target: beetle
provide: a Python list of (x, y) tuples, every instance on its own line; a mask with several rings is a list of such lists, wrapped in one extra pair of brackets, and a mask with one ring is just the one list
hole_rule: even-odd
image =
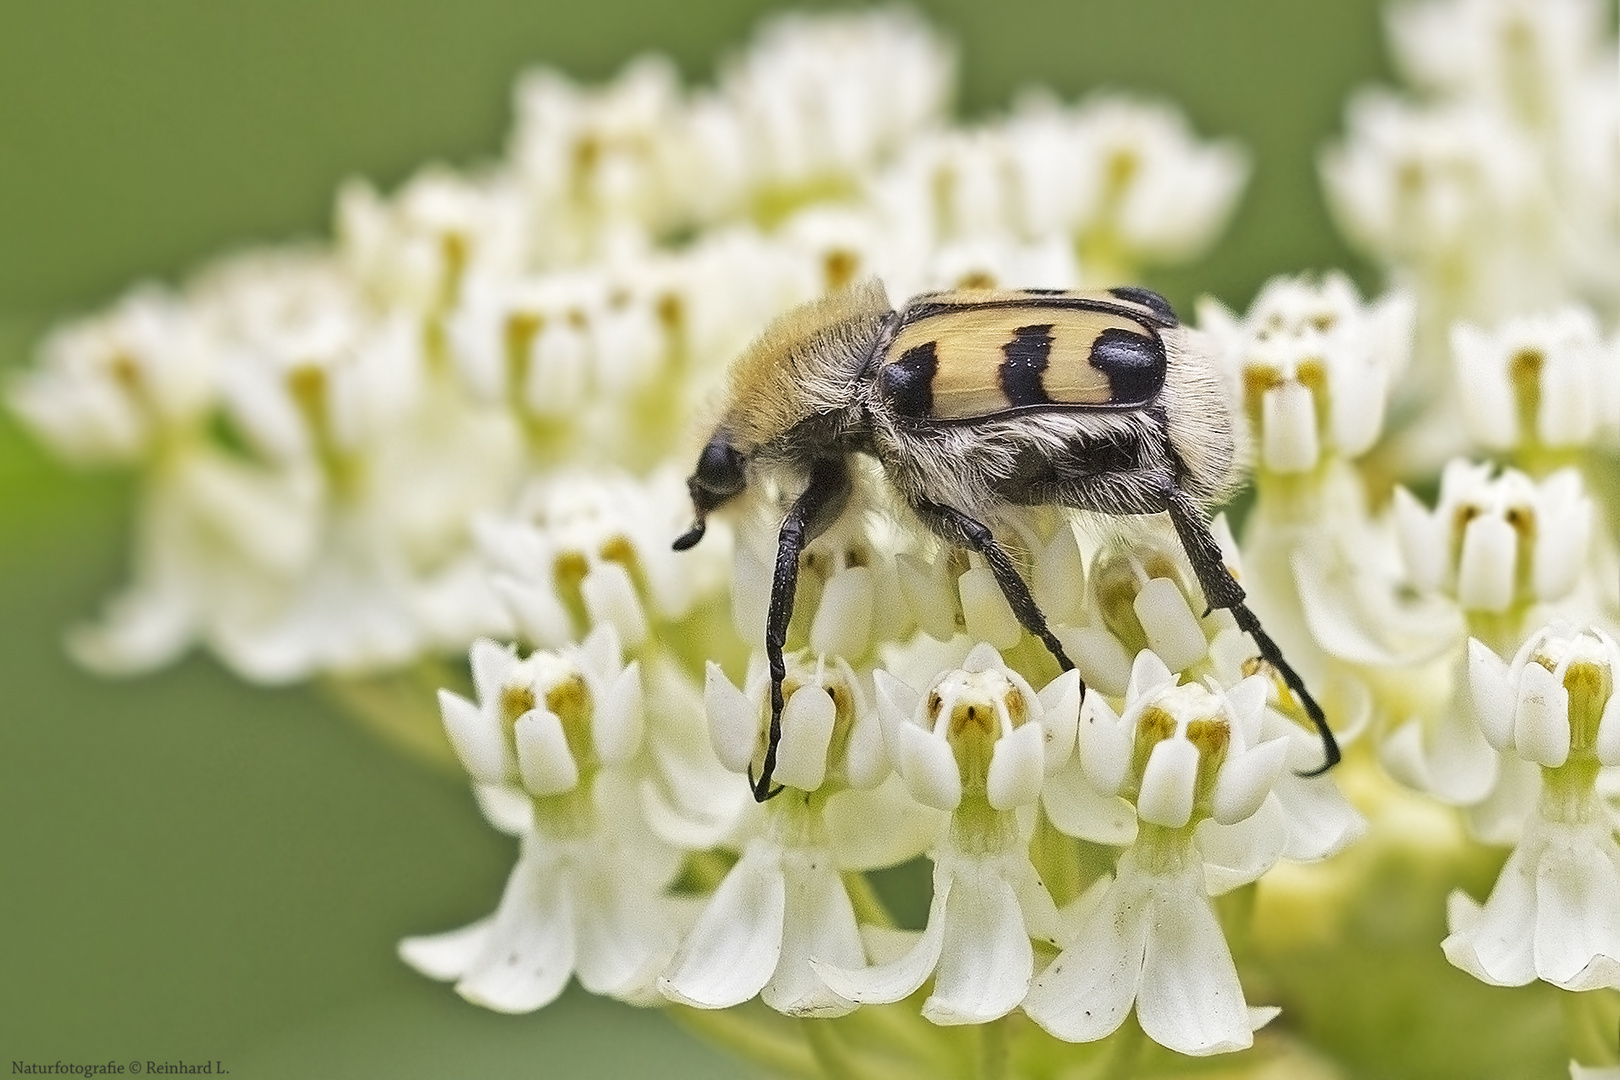
[(985, 523), (1010, 507), (1057, 506), (1106, 515), (1168, 514), (1211, 609), (1227, 608), (1300, 701), (1324, 744), (1324, 764), (1306, 775), (1319, 775), (1340, 761), (1340, 749), (1318, 703), (1249, 608), (1205, 519), (1205, 508), (1222, 500), (1238, 480), (1237, 447), (1231, 413), (1218, 371), (1162, 295), (1140, 287), (1120, 287), (1104, 291), (967, 289), (923, 294), (894, 310), (881, 283), (871, 278), (796, 308), (777, 318), (733, 363), (719, 418), (687, 482), (696, 521), (673, 545), (685, 551), (703, 539), (708, 515), (769, 474), (797, 493), (781, 524), (765, 632), (771, 687), (771, 721), (760, 776), (749, 776), (756, 800), (768, 799), (781, 731), (785, 644), (803, 548), (841, 515), (851, 498), (851, 455), (874, 457), (898, 497), (930, 531), (949, 544), (981, 553), (1020, 624), (1042, 642), (1065, 671), (1074, 668), (1009, 554)]

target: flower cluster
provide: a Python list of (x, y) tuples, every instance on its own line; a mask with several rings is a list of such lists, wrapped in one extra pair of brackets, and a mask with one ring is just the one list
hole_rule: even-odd
[[(46, 340), (37, 367), (10, 387), (11, 406), (67, 458), (135, 470), (142, 481), (132, 584), (70, 642), (83, 662), (110, 672), (154, 668), (199, 642), (255, 681), (362, 675), (468, 649), (468, 680), (439, 696), (441, 725), (490, 825), (518, 839), (519, 858), (494, 914), (464, 929), (401, 943), (405, 961), (489, 1009), (525, 1013), (554, 1001), (568, 982), (638, 1005), (677, 1005), (698, 1030), (797, 1074), (937, 1073), (953, 1045), (936, 1027), (978, 1025), (994, 1060), (1031, 1074), (1133, 1075), (1138, 1033), (1183, 1056), (1251, 1049), (1256, 1069), (1314, 1056), (1320, 1020), (1267, 957), (1286, 932), (1249, 914), (1305, 908), (1323, 923), (1375, 892), (1403, 850), (1446, 866), (1513, 848), (1483, 904), (1447, 883), (1449, 932), (1416, 942), (1446, 975), (1585, 991), (1620, 991), (1620, 657), (1612, 445), (1620, 433), (1617, 49), (1588, 0), (1417, 0), (1389, 18), (1399, 66), (1425, 100), (1364, 93), (1322, 171), (1343, 229), (1390, 270), (1389, 289), (1370, 298), (1340, 272), (1274, 278), (1243, 312), (1206, 298), (1188, 340), (1217, 374), (1253, 474), (1253, 502), (1212, 525), (1227, 571), (1325, 708), (1347, 760), (1327, 776), (1306, 704), (1228, 610), (1214, 610), (1168, 521), (1081, 521), (1053, 506), (1006, 508), (990, 523), (1075, 670), (1065, 672), (1014, 611), (985, 556), (948, 547), (899, 509), (877, 464), (854, 455), (849, 503), (801, 552), (773, 745), (772, 671), (762, 651), (784, 507), (797, 493), (767, 478), (713, 521), (713, 542), (671, 551), (689, 518), (690, 431), (734, 355), (783, 310), (874, 276), (897, 298), (936, 288), (1113, 286), (1206, 249), (1223, 226), (1248, 173), (1241, 149), (1196, 138), (1173, 107), (1112, 94), (1068, 104), (1032, 91), (1004, 116), (967, 128), (948, 116), (955, 58), (929, 27), (897, 11), (777, 19), (706, 88), (685, 88), (667, 61), (645, 57), (599, 88), (545, 70), (522, 78), (506, 155), (480, 172), (428, 169), (389, 195), (355, 183), (340, 193), (332, 245), (238, 256), (171, 290), (149, 285)], [(933, 880), (926, 918), (899, 926), (871, 875), (913, 864)], [(1620, 1046), (1582, 1056), (1576, 1076), (1620, 1063)], [(748, 797), (769, 756), (778, 792), (759, 804)], [(1414, 804), (1441, 826), (1410, 836)]]
[[(474, 175), (431, 167), (388, 196), (356, 181), (339, 194), (332, 246), (239, 255), (179, 288), (141, 286), (106, 312), (60, 330), (42, 346), (38, 367), (8, 388), (12, 408), (67, 458), (135, 470), (142, 482), (131, 584), (72, 643), (81, 661), (107, 672), (154, 668), (201, 642), (244, 677), (264, 682), (382, 670), (489, 635), (559, 642), (557, 617), (539, 613), (537, 589), (489, 588), (479, 521), (522, 519), (561, 469), (622, 469), (641, 477), (680, 449), (726, 362), (776, 314), (825, 290), (876, 273), (896, 297), (964, 283), (1062, 286), (1130, 280), (1142, 264), (1183, 260), (1209, 245), (1231, 209), (1245, 174), (1239, 150), (1198, 140), (1169, 106), (1104, 97), (1072, 105), (1043, 101), (975, 130), (948, 127), (953, 50), (911, 14), (885, 12), (774, 21), (710, 89), (683, 89), (667, 62), (646, 57), (604, 87), (584, 87), (551, 70), (526, 74), (516, 92), (517, 119), (506, 157)], [(620, 513), (650, 529), (663, 517), (613, 479)]]

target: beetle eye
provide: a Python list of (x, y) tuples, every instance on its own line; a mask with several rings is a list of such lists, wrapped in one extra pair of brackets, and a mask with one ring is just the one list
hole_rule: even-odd
[(708, 443), (701, 454), (691, 480), (710, 494), (724, 498), (739, 493), (746, 485), (744, 456), (723, 438), (717, 437)]

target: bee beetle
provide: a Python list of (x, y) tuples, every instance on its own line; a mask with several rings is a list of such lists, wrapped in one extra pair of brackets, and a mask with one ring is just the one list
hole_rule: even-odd
[(1008, 507), (1051, 505), (1109, 515), (1168, 514), (1211, 608), (1227, 608), (1300, 700), (1322, 739), (1326, 761), (1311, 776), (1336, 765), (1341, 753), (1319, 705), (1248, 607), (1204, 518), (1204, 508), (1226, 496), (1236, 479), (1236, 447), (1229, 408), (1218, 374), (1161, 295), (1129, 286), (1106, 291), (964, 290), (919, 295), (896, 312), (873, 278), (779, 316), (734, 363), (722, 413), (687, 482), (697, 520), (673, 545), (684, 551), (703, 539), (707, 515), (743, 492), (754, 477), (773, 474), (798, 493), (781, 525), (764, 641), (771, 675), (771, 722), (761, 775), (751, 779), (756, 800), (768, 799), (782, 729), (784, 652), (803, 547), (839, 518), (851, 494), (850, 455), (873, 456), (900, 499), (940, 539), (982, 554), (1021, 625), (1043, 643), (1065, 671), (1074, 668), (1010, 556), (984, 522)]

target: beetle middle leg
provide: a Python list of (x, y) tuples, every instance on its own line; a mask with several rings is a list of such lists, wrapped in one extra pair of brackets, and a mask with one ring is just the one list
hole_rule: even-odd
[[(1040, 640), (1065, 672), (1075, 667), (1066, 653), (1062, 644), (1048, 626), (1045, 617), (1006, 550), (994, 537), (989, 528), (966, 513), (945, 505), (921, 502), (914, 508), (935, 531), (957, 545), (973, 549), (984, 557), (998, 585), (1022, 627)], [(1086, 690), (1082, 681), (1081, 694)]]
[(794, 607), (800, 557), (805, 546), (828, 527), (842, 511), (851, 493), (849, 468), (841, 458), (821, 458), (812, 466), (807, 484), (789, 510), (781, 526), (767, 618), (765, 645), (771, 680), (770, 694), (771, 716), (766, 751), (758, 779), (749, 774), (755, 801), (763, 802), (781, 792), (780, 786), (772, 790), (771, 783), (782, 733), (781, 721), (784, 705), (785, 662), (783, 652)]

